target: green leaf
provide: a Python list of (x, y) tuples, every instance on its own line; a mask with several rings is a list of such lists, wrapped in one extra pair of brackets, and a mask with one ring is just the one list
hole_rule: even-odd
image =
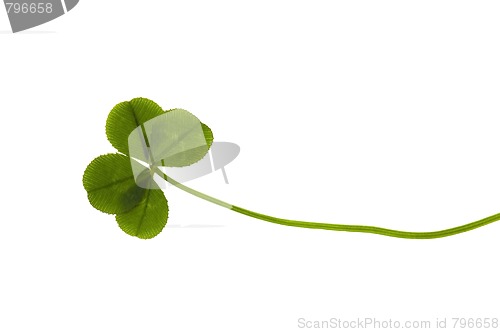
[(137, 186), (132, 171), (130, 158), (120, 154), (106, 154), (95, 158), (87, 167), (83, 176), (83, 183), (84, 187), (87, 192), (89, 201), (93, 207), (105, 213), (114, 214), (128, 211), (135, 207), (142, 200), (146, 190)]
[(154, 165), (159, 165), (173, 167), (181, 167), (190, 165), (200, 160), (205, 156), (213, 141), (213, 135), (210, 129), (199, 121), (199, 119), (189, 112), (182, 109), (173, 109), (144, 123), (142, 126), (138, 127), (130, 134), (128, 143), (130, 156)]
[(151, 239), (160, 233), (166, 225), (168, 217), (168, 204), (162, 190), (147, 190), (147, 191), (142, 200), (138, 205), (128, 212), (122, 213), (116, 215), (116, 220), (120, 228), (127, 234), (143, 239)]
[(118, 104), (113, 108), (108, 116), (106, 123), (106, 134), (109, 141), (119, 152), (127, 155), (129, 154), (128, 143), (128, 137), (133, 130), (147, 121), (157, 116), (164, 114), (164, 112), (160, 106), (151, 100), (144, 98), (136, 98), (129, 101), (123, 102)]
[[(205, 124), (201, 122), (201, 124), (205, 137), (205, 139), (209, 148), (210, 148), (213, 142), (214, 138), (212, 130)], [(177, 109), (170, 109), (165, 111), (165, 112), (169, 112)]]

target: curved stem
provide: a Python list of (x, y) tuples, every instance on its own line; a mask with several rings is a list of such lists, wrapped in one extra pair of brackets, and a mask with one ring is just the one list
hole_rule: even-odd
[(410, 239), (431, 239), (445, 237), (465, 232), (494, 222), (500, 219), (500, 213), (477, 221), (453, 228), (438, 231), (426, 232), (412, 232), (395, 230), (373, 226), (355, 225), (334, 224), (311, 222), (298, 221), (278, 218), (254, 212), (235, 206), (233, 206), (232, 210), (256, 218), (278, 224), (297, 227), (340, 231), (357, 232), (370, 233), (394, 237)]
[(299, 221), (279, 218), (251, 211), (222, 201), (197, 191), (182, 184), (169, 177), (155, 166), (155, 172), (168, 182), (180, 189), (200, 198), (248, 216), (273, 223), (283, 225), (297, 227), (329, 230), (338, 231), (357, 232), (370, 233), (393, 237), (411, 239), (429, 239), (440, 238), (454, 235), (472, 230), (500, 220), (500, 213), (490, 216), (480, 220), (463, 225), (443, 230), (428, 232), (414, 232), (402, 231), (372, 226), (358, 225), (333, 224), (325, 223)]

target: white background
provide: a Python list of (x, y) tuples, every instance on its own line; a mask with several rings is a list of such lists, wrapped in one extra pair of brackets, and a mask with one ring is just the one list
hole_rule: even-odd
[(189, 183), (192, 187), (226, 201), (262, 213), (301, 220), (373, 225), (411, 231), (439, 230), (470, 222), (500, 212), (499, 98), (500, 78), (500, 4), (495, 1), (150, 1), (83, 1), (65, 16), (24, 33), (10, 34), (6, 13), (0, 9), (0, 110), (1, 114), (0, 331), (298, 331), (298, 319), (317, 320), (373, 317), (382, 320), (431, 320), (456, 317), (500, 318), (498, 261), (500, 224), (493, 224), (471, 232), (444, 239), (417, 241), (362, 234), (301, 229), (269, 224), (216, 206), (171, 187), (165, 190), (171, 209), (167, 228), (154, 239), (146, 241), (127, 236), (112, 218), (90, 207), (80, 179), (87, 164), (98, 155), (115, 151), (105, 138), (104, 124), (108, 113), (116, 103), (141, 96), (153, 99), (165, 108), (181, 107), (191, 111), (211, 127), (217, 140), (239, 143), (242, 153), (227, 169), (230, 185), (225, 185), (219, 172)]

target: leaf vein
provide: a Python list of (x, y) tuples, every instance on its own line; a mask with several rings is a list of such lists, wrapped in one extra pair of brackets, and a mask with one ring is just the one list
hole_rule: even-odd
[(128, 180), (133, 179), (133, 177), (128, 176), (128, 177), (117, 180), (100, 187), (91, 189), (92, 190), (88, 190), (88, 193), (91, 193), (100, 190), (108, 188), (117, 184), (122, 183)]
[(137, 231), (135, 235), (136, 237), (140, 232), (140, 228), (141, 230), (142, 226), (146, 213), (150, 196), (151, 190), (148, 190), (145, 198), (145, 202), (142, 215), (141, 216), (138, 226)]

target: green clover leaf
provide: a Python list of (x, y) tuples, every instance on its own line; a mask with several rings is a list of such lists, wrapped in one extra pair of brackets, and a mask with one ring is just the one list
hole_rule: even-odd
[(137, 185), (132, 171), (130, 158), (124, 155), (118, 154), (106, 154), (96, 158), (89, 164), (84, 173), (83, 180), (84, 187), (88, 194), (89, 201), (93, 207), (103, 212), (110, 214), (115, 214), (125, 212), (131, 209), (141, 201), (146, 191)]
[(143, 239), (149, 239), (154, 237), (160, 233), (166, 225), (168, 216), (168, 204), (166, 199), (161, 190), (154, 190), (148, 189), (140, 203), (128, 212), (117, 214), (116, 219), (120, 228), (127, 234)]
[(131, 132), (139, 126), (143, 125), (145, 122), (165, 113), (160, 106), (151, 100), (144, 98), (136, 98), (129, 101), (121, 102), (114, 107), (109, 114), (106, 123), (106, 134), (109, 141), (118, 151), (126, 155), (129, 155), (128, 144), (128, 138)]

